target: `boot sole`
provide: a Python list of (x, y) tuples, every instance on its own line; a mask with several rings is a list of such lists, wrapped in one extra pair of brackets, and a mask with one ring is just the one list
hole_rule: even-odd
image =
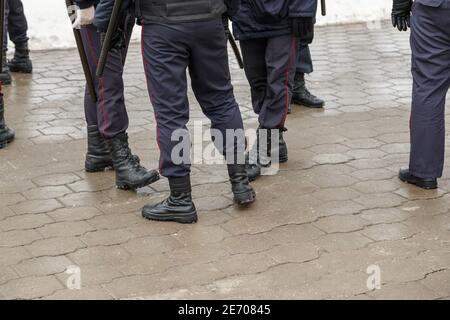
[(15, 73), (30, 74), (32, 73), (32, 69), (21, 69), (17, 68), (19, 69), (11, 68), (10, 66), (10, 72)]
[(317, 109), (324, 108), (325, 104), (325, 103), (318, 105), (314, 105), (308, 104), (306, 103), (301, 101), (293, 100), (292, 103), (293, 104), (300, 106), (306, 107), (309, 108), (315, 108)]
[(252, 203), (255, 202), (256, 198), (256, 194), (255, 191), (251, 191), (253, 192), (241, 193), (243, 194), (234, 195), (234, 203), (238, 205), (247, 205)]
[(409, 184), (414, 185), (420, 188), (427, 190), (433, 190), (438, 188), (438, 186), (437, 182), (416, 182), (410, 181), (406, 179), (399, 176), (399, 179), (403, 182)]
[(142, 214), (142, 216), (147, 219), (150, 220), (156, 221), (171, 222), (175, 222), (183, 224), (189, 224), (196, 223), (198, 220), (197, 212), (195, 211), (189, 213), (181, 214), (154, 214), (146, 213), (143, 209)]
[(103, 172), (104, 171), (107, 169), (113, 169), (113, 163), (94, 164), (87, 162), (85, 164), (85, 171), (89, 173)]
[(132, 184), (125, 182), (117, 181), (116, 184), (117, 188), (121, 190), (133, 190), (137, 189), (142, 188), (151, 184), (159, 180), (160, 179), (160, 175), (156, 172), (146, 180), (140, 183), (136, 184)]
[(10, 70), (10, 72), (15, 73), (19, 73), (28, 74), (33, 73), (33, 70), (21, 70), (13, 69), (15, 70)]
[(280, 157), (279, 159), (279, 163), (284, 163), (288, 162), (288, 156), (287, 155), (283, 157)]
[(2, 149), (6, 147), (7, 145), (8, 144), (14, 141), (15, 137), (13, 137), (9, 139), (2, 139), (0, 143), (0, 149)]

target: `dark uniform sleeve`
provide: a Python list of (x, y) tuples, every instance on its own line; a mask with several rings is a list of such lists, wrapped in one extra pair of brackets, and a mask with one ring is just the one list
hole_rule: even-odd
[(317, 13), (318, 1), (316, 0), (288, 0), (289, 2), (289, 16), (292, 17), (315, 17)]
[(95, 0), (75, 0), (76, 5), (81, 9), (85, 9), (90, 7), (94, 5), (95, 4)]
[(100, 0), (98, 5), (97, 5), (95, 17), (94, 21), (94, 25), (98, 30), (102, 31), (106, 31), (108, 27), (109, 23), (112, 13), (114, 4), (114, 0)]

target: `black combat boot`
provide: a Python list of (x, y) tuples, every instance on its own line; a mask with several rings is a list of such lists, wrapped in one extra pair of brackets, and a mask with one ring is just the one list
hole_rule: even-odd
[(7, 143), (11, 143), (14, 140), (15, 136), (14, 130), (11, 129), (6, 126), (4, 118), (4, 106), (3, 97), (0, 92), (0, 149), (6, 147)]
[(85, 168), (87, 172), (98, 172), (103, 171), (108, 168), (113, 168), (113, 163), (110, 150), (105, 140), (101, 135), (99, 131), (97, 126), (92, 125), (87, 127), (88, 134), (87, 141), (88, 145), (85, 163)]
[(429, 190), (436, 189), (438, 186), (437, 179), (428, 179), (420, 178), (415, 176), (410, 173), (409, 169), (401, 169), (399, 173), (399, 179), (404, 182), (411, 184), (412, 184), (423, 189)]
[(145, 219), (160, 221), (172, 221), (180, 223), (193, 223), (197, 222), (198, 218), (195, 206), (192, 200), (190, 177), (189, 175), (183, 177), (169, 178), (170, 192), (170, 196), (165, 200), (157, 204), (149, 204), (145, 206), (142, 211), (142, 215)]
[(32, 73), (33, 68), (32, 63), (30, 59), (29, 53), (28, 42), (23, 42), (25, 43), (19, 43), (15, 44), (15, 51), (13, 59), (9, 61), (8, 65), (9, 69), (12, 72), (25, 73)]
[(325, 103), (323, 100), (310, 93), (306, 86), (305, 78), (303, 73), (297, 73), (295, 76), (294, 87), (293, 92), (292, 103), (295, 104), (304, 106), (310, 108), (323, 108)]
[(234, 198), (234, 202), (239, 205), (244, 205), (249, 204), (255, 202), (256, 194), (252, 187), (250, 186), (248, 176), (244, 165), (240, 164), (233, 164), (228, 166), (228, 171), (232, 188)]
[(140, 164), (136, 157), (132, 155), (128, 142), (128, 135), (125, 133), (121, 133), (113, 138), (105, 139), (110, 150), (114, 168), (116, 173), (116, 184), (118, 188), (124, 190), (142, 188), (160, 179), (159, 175), (157, 171), (153, 170), (148, 170), (140, 165)]
[(7, 65), (6, 56), (6, 50), (3, 55), (2, 63), (2, 67), (0, 71), (0, 83), (2, 83), (4, 85), (9, 85), (12, 83), (12, 79), (10, 74), (9, 69)]
[[(253, 145), (252, 149), (246, 156), (246, 172), (247, 172), (249, 181), (254, 181), (257, 177), (261, 175), (262, 167), (269, 167), (272, 161), (278, 161), (278, 163), (286, 163), (288, 160), (288, 151), (286, 142), (284, 141), (283, 132), (287, 131), (287, 128), (279, 129), (263, 129), (259, 128), (257, 131), (257, 142)], [(272, 144), (272, 130), (279, 130), (279, 138), (278, 149)], [(262, 141), (261, 134), (260, 130), (266, 130), (267, 133), (263, 139), (268, 141)], [(267, 143), (265, 150), (265, 155), (263, 151), (265, 149), (261, 147), (260, 143)], [(275, 158), (276, 154), (279, 157)]]

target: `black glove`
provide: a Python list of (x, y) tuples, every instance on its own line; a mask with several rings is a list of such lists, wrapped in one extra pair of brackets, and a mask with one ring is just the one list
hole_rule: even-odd
[(312, 17), (298, 17), (294, 18), (290, 18), (290, 25), (292, 33), (295, 37), (305, 40), (311, 38), (314, 31), (314, 18)]
[(407, 31), (410, 26), (411, 8), (412, 10), (413, 1), (411, 0), (393, 0), (392, 19), (392, 23), (394, 27), (397, 27), (399, 31)]

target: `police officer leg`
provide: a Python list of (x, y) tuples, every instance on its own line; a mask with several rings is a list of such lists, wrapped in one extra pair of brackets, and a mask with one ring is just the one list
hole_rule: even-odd
[(5, 11), (4, 32), (4, 38), (2, 39), (4, 43), (3, 50), (3, 56), (2, 61), (0, 61), (1, 65), (0, 76), (0, 82), (4, 85), (9, 85), (12, 83), (12, 79), (9, 70), (10, 72), (7, 62), (7, 54), (8, 34), (7, 29), (8, 31), (8, 21), (7, 17), (9, 16), (9, 1), (5, 1)]
[(27, 37), (28, 26), (24, 10), (22, 0), (8, 0), (9, 7), (8, 22), (8, 32), (11, 40), (15, 45), (15, 51), (13, 59), (8, 64), (9, 68), (11, 72), (30, 73), (32, 72), (32, 63), (29, 56), (28, 40), (30, 39)]
[[(257, 140), (258, 158), (257, 165), (264, 165), (261, 160), (265, 155), (260, 152), (260, 150), (266, 150), (269, 158), (280, 163), (287, 162), (288, 158), (287, 146), (283, 137), (283, 132), (286, 131), (285, 126), (285, 122), (289, 107), (292, 95), (293, 80), (295, 75), (295, 63), (298, 50), (296, 38), (286, 35), (268, 39), (266, 51), (266, 70), (268, 70), (266, 94), (259, 116), (260, 127), (257, 134)], [(271, 142), (274, 136), (278, 136), (278, 149), (271, 148), (277, 144)], [(261, 134), (263, 128), (265, 132), (266, 141), (262, 141)], [(272, 130), (278, 131), (275, 135)], [(261, 144), (266, 143), (266, 148)]]
[(259, 114), (266, 96), (267, 90), (267, 68), (265, 60), (265, 54), (267, 46), (267, 38), (260, 38), (262, 39), (241, 40), (240, 44), (242, 51), (245, 73), (250, 85), (251, 90), (252, 104), (255, 113)]
[(310, 49), (308, 43), (300, 39), (299, 44), (299, 50), (296, 68), (296, 72), (294, 82), (293, 94), (292, 99), (292, 103), (295, 104), (300, 105), (311, 108), (323, 108), (325, 102), (321, 99), (311, 93), (306, 87), (305, 74), (309, 74), (313, 72), (313, 66)]
[(216, 146), (223, 154), (227, 161), (230, 180), (235, 203), (241, 205), (254, 202), (256, 194), (250, 185), (244, 164), (245, 136), (241, 113), (234, 96), (228, 61), (227, 44), (221, 20), (213, 20), (196, 24), (193, 34), (196, 36), (192, 39), (190, 48), (191, 54), (189, 69), (194, 93), (204, 113), (211, 121), (211, 128), (221, 135), (221, 139), (214, 139)]
[(149, 94), (154, 110), (157, 127), (157, 140), (160, 151), (160, 173), (169, 179), (170, 196), (160, 203), (145, 205), (142, 211), (142, 216), (147, 219), (161, 221), (174, 221), (180, 223), (193, 223), (198, 220), (195, 206), (192, 200), (192, 193), (190, 179), (190, 148), (191, 144), (188, 131), (186, 126), (189, 120), (189, 106), (187, 94), (187, 82), (186, 71), (189, 61), (188, 40), (184, 33), (180, 32), (185, 26), (177, 24), (172, 24), (168, 27), (160, 24), (144, 24), (142, 30), (143, 58)]
[(445, 140), (445, 98), (450, 86), (450, 34), (450, 21), (448, 20), (450, 9), (435, 8), (415, 3), (411, 24), (412, 71), (414, 80), (413, 89), (411, 119), (410, 123), (411, 129), (411, 149), (409, 169), (400, 171), (400, 179), (426, 189), (432, 189), (437, 187), (437, 178), (442, 176), (444, 162)]
[[(267, 38), (259, 38), (261, 39), (240, 40), (244, 64), (244, 70), (251, 88), (252, 104), (255, 113), (259, 115), (263, 104), (266, 98), (268, 82), (267, 77), (266, 53), (268, 40)], [(259, 129), (257, 132), (257, 140), (256, 142), (246, 156), (246, 171), (251, 182), (261, 175), (261, 165), (259, 149)]]
[(4, 104), (3, 95), (0, 95), (0, 149), (6, 147), (7, 143), (11, 143), (14, 140), (15, 136), (14, 130), (11, 129), (6, 126), (4, 116)]
[[(96, 79), (96, 88), (98, 101), (95, 109), (97, 113), (97, 130), (93, 126), (87, 129), (92, 132), (88, 137), (88, 149), (95, 150), (104, 161), (105, 165), (108, 161), (106, 154), (106, 148), (109, 149), (116, 175), (116, 184), (119, 189), (134, 189), (146, 186), (158, 180), (160, 175), (154, 170), (148, 170), (141, 166), (138, 157), (133, 155), (129, 147), (128, 138), (126, 131), (128, 127), (128, 118), (125, 105), (124, 94), (123, 74), (124, 56), (126, 53), (126, 47), (123, 52), (116, 50), (111, 52), (110, 51), (103, 79)], [(94, 26), (90, 25), (81, 29), (86, 50), (91, 67), (91, 70), (94, 74), (101, 48), (100, 41), (100, 36)], [(86, 104), (87, 114), (92, 113), (93, 105)], [(94, 159), (92, 151), (87, 159)], [(101, 167), (101, 163), (94, 163), (99, 166), (95, 168)]]
[[(84, 104), (85, 116), (87, 127), (87, 150), (85, 162), (85, 170), (88, 172), (98, 172), (103, 171), (108, 168), (112, 168), (113, 164), (110, 150), (106, 143), (105, 139), (101, 135), (98, 128), (98, 113), (97, 109), (100, 102), (94, 103), (88, 89), (86, 87), (85, 92)], [(97, 40), (97, 32), (93, 26), (86, 26), (81, 29), (81, 33), (93, 81), (97, 92), (101, 92), (100, 89), (101, 86), (98, 79), (95, 74), (98, 58), (94, 45), (94, 40)], [(102, 96), (97, 94), (99, 100)]]

